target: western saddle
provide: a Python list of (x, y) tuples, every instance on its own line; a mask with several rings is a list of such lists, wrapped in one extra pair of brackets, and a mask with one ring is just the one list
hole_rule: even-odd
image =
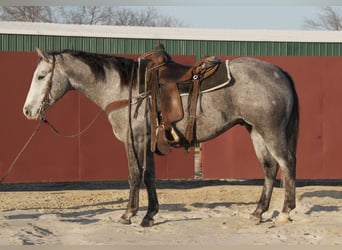
[[(161, 154), (167, 154), (175, 147), (183, 146), (187, 149), (191, 146), (194, 141), (196, 112), (197, 104), (200, 93), (200, 84), (202, 80), (212, 75), (218, 68), (220, 62), (215, 56), (205, 57), (192, 66), (185, 65), (174, 62), (165, 50), (163, 44), (156, 44), (154, 50), (143, 55), (142, 58), (150, 57), (151, 61), (147, 66), (145, 80), (145, 93), (150, 92), (151, 96), (151, 151), (154, 152), (156, 151)], [(188, 117), (186, 123), (186, 129), (184, 135), (180, 137), (173, 125), (176, 122), (182, 120), (184, 116), (184, 112), (179, 89), (179, 85), (188, 84), (190, 88), (188, 102)]]

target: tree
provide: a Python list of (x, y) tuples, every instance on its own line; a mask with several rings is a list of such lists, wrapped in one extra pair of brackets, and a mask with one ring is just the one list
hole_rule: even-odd
[(342, 30), (342, 23), (341, 8), (335, 7), (335, 8), (328, 6), (321, 8), (321, 13), (319, 13), (316, 19), (305, 19), (304, 23), (304, 27), (309, 29), (322, 30)]
[(46, 22), (65, 23), (70, 24), (111, 25), (140, 26), (148, 26), (169, 27), (182, 26), (182, 23), (176, 19), (169, 16), (162, 15), (154, 8), (137, 9), (127, 8), (117, 8), (98, 6), (86, 6), (66, 7), (56, 6), (52, 7), (48, 6), (14, 6), (12, 7), (0, 7), (0, 20), (7, 21), (41, 22)]
[(111, 24), (115, 25), (134, 26), (142, 26), (165, 27), (177, 27), (182, 26), (182, 22), (169, 16), (164, 16), (159, 14), (157, 10), (153, 8), (149, 8), (142, 10), (137, 10), (126, 8), (121, 8), (113, 11), (113, 19)]
[(0, 7), (0, 20), (11, 21), (33, 22), (53, 22), (53, 16), (51, 8), (48, 6), (19, 6), (11, 7), (7, 6), (5, 7)]
[(66, 7), (59, 7), (55, 8), (55, 12), (59, 12), (60, 16), (59, 22), (63, 23), (72, 24), (86, 24), (95, 25), (99, 24), (103, 25), (107, 25), (111, 24), (111, 20), (113, 19), (113, 11), (111, 7), (88, 6), (81, 6), (79, 7), (72, 7), (74, 8)]

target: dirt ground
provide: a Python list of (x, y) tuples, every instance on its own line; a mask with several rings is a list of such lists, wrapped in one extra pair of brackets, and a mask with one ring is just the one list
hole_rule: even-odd
[(284, 193), (282, 188), (275, 188), (270, 208), (268, 212), (264, 214), (264, 221), (257, 225), (249, 219), (250, 213), (254, 210), (262, 188), (261, 184), (233, 184), (224, 181), (215, 183), (203, 183), (195, 185), (162, 185), (158, 190), (159, 200), (161, 207), (160, 211), (155, 218), (155, 225), (150, 228), (141, 228), (140, 223), (146, 211), (147, 202), (145, 190), (141, 190), (139, 214), (132, 220), (132, 225), (123, 225), (117, 222), (123, 213), (127, 204), (128, 192), (127, 186), (112, 184), (111, 188), (99, 188), (80, 187), (75, 189), (66, 185), (48, 189), (40, 188), (24, 191), (20, 188), (1, 188), (0, 197), (0, 245), (120, 245), (125, 246), (184, 245), (195, 246), (218, 245), (291, 245), (342, 245), (342, 185), (323, 186), (313, 185), (309, 186), (305, 185), (297, 188), (297, 207), (291, 214), (292, 222), (281, 224), (277, 223), (275, 219), (282, 207)]

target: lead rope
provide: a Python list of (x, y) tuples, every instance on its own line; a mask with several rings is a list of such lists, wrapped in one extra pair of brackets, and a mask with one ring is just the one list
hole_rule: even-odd
[(85, 133), (87, 130), (91, 128), (98, 119), (100, 116), (104, 111), (102, 110), (100, 110), (95, 116), (93, 119), (84, 129), (77, 133), (68, 135), (64, 133), (63, 133), (58, 130), (44, 117), (41, 118), (41, 121), (43, 121), (56, 135), (67, 138), (73, 138), (78, 137)]
[(9, 167), (3, 176), (1, 177), (0, 182), (1, 183), (7, 178), (13, 169), (16, 163), (23, 153), (32, 140), (35, 135), (36, 135), (40, 128), (42, 121), (43, 120), (40, 120), (35, 129), (22, 148), (14, 159)]
[(42, 122), (46, 124), (54, 133), (62, 137), (69, 138), (73, 138), (81, 136), (84, 133), (89, 129), (90, 129), (103, 112), (103, 110), (100, 110), (96, 115), (92, 121), (83, 130), (78, 133), (69, 135), (62, 133), (55, 128), (45, 117), (41, 117), (41, 119), (37, 125), (35, 129), (22, 148), (14, 159), (5, 173), (0, 179), (0, 183), (2, 183), (9, 175), (13, 169), (15, 165), (21, 156), (31, 142), (33, 138), (38, 132), (40, 129)]

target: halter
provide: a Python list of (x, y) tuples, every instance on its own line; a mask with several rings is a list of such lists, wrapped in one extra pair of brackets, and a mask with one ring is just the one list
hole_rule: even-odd
[(47, 83), (47, 88), (44, 97), (38, 110), (39, 116), (42, 121), (46, 121), (44, 114), (44, 112), (49, 105), (50, 101), (50, 94), (52, 87), (52, 82), (54, 74), (55, 68), (55, 62), (56, 60), (54, 54), (52, 57), (52, 68), (51, 75)]

